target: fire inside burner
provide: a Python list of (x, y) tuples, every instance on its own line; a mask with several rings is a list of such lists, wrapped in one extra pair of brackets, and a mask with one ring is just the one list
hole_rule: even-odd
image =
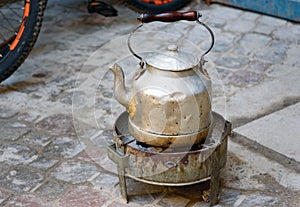
[[(197, 151), (205, 148), (215, 146), (219, 141), (220, 143), (220, 137), (222, 132), (218, 131), (217, 131), (216, 127), (213, 127), (210, 132), (207, 138), (200, 143), (192, 145), (184, 146), (174, 146), (170, 145), (169, 147), (162, 147), (152, 146), (145, 143), (139, 141), (132, 136), (129, 131), (127, 125), (128, 127), (128, 117), (127, 113), (123, 113), (118, 119), (115, 126), (116, 135), (117, 135), (115, 139), (113, 140), (117, 143), (121, 143), (121, 145), (125, 145), (130, 143), (130, 147), (136, 148), (142, 151), (156, 153), (170, 153), (192, 151)], [(223, 124), (224, 126), (224, 123), (221, 123), (218, 125)]]

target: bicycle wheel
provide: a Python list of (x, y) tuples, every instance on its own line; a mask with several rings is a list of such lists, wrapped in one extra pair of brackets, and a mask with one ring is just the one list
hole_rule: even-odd
[(139, 12), (154, 13), (158, 13), (171, 11), (175, 11), (181, 8), (189, 2), (191, 0), (126, 0), (126, 2), (129, 6), (131, 8)]
[(0, 29), (0, 83), (11, 75), (24, 61), (29, 54), (34, 45), (36, 41), (41, 27), (43, 16), (44, 9), (48, 0), (1, 0), (0, 7), (0, 16), (1, 20)]

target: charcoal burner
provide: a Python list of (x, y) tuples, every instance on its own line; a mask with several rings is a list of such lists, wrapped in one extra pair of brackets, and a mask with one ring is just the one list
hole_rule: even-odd
[(117, 164), (122, 197), (128, 202), (128, 198), (126, 184), (126, 177), (149, 184), (164, 186), (183, 186), (195, 184), (210, 180), (210, 204), (213, 205), (217, 204), (219, 193), (219, 185), (220, 169), (224, 167), (227, 159), (227, 150), (228, 136), (231, 132), (231, 124), (220, 115), (212, 111), (212, 128), (204, 143), (199, 144), (187, 147), (154, 147), (141, 143), (129, 133), (128, 124), (128, 113), (124, 111), (118, 118), (116, 122), (113, 136), (114, 144), (108, 146), (108, 157)]

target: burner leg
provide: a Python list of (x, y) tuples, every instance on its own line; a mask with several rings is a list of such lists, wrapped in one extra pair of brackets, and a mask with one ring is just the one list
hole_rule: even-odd
[(120, 165), (118, 162), (118, 170), (119, 176), (118, 174), (119, 180), (120, 189), (122, 197), (126, 202), (127, 204), (128, 202), (128, 197), (127, 192), (126, 179), (124, 167), (123, 167), (121, 163)]
[(220, 173), (221, 166), (220, 165), (220, 144), (214, 151), (212, 155), (211, 167), (211, 171), (210, 190), (210, 206), (213, 206), (217, 204), (219, 199), (219, 195)]
[(129, 156), (126, 156), (122, 155), (116, 151), (115, 145), (114, 144), (112, 145), (107, 146), (108, 153), (108, 157), (114, 162), (117, 164), (118, 176), (119, 180), (119, 184), (122, 198), (128, 203), (128, 199), (126, 183), (126, 177), (125, 168), (129, 166)]

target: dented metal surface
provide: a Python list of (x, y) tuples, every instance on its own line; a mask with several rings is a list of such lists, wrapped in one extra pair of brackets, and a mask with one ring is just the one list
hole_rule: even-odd
[[(130, 94), (126, 93), (124, 84), (124, 80), (122, 70), (118, 65), (114, 65), (111, 69), (114, 73), (115, 77), (115, 95), (118, 101), (127, 108), (129, 115), (129, 129), (132, 135), (136, 137), (139, 141), (155, 146), (184, 145), (197, 144), (204, 140), (207, 136), (209, 132), (211, 123), (211, 80), (201, 69), (200, 64), (191, 65), (191, 69), (186, 63), (187, 68), (177, 71), (156, 68), (150, 65), (146, 64), (146, 68), (134, 82)], [(152, 54), (151, 58), (154, 60), (155, 54)], [(183, 67), (181, 63), (179, 67)]]

